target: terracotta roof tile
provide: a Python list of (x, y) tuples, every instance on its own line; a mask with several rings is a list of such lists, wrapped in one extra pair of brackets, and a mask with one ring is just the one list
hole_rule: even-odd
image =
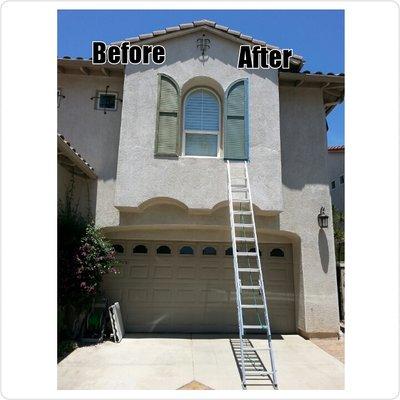
[[(256, 39), (239, 31), (234, 30), (226, 26), (220, 25), (213, 21), (207, 20), (200, 20), (192, 22), (179, 24), (178, 26), (167, 27), (163, 29), (156, 30), (150, 33), (141, 34), (138, 36), (128, 38), (110, 43), (113, 44), (119, 44), (127, 41), (131, 43), (135, 43), (149, 39), (159, 37), (165, 35), (169, 33), (188, 29), (196, 27), (207, 26), (219, 30), (250, 43), (265, 46), (271, 49), (279, 49), (279, 47), (271, 45), (262, 40)], [(303, 57), (298, 55), (294, 55), (292, 59), (294, 64), (298, 66), (295, 68), (300, 68), (304, 62)], [(71, 59), (71, 56), (64, 56), (63, 59)], [(81, 57), (76, 59), (82, 59)]]
[(345, 146), (343, 145), (339, 145), (335, 146), (329, 146), (328, 148), (328, 152), (344, 152), (345, 150)]

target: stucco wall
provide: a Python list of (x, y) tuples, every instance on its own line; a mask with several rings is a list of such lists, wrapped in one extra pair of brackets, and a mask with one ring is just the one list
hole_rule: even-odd
[[(298, 256), (300, 279), (303, 285), (300, 289), (300, 302), (298, 306), (300, 310), (299, 329), (309, 333), (338, 332), (338, 309), (336, 279), (334, 245), (331, 211), (331, 202), (328, 185), (325, 117), (320, 89), (300, 88), (281, 88), (280, 93), (281, 142), (282, 154), (282, 174), (284, 209), (280, 216), (280, 230), (294, 232), (300, 238), (300, 250)], [(330, 217), (328, 229), (320, 229), (317, 222), (317, 216), (322, 205)]]
[(66, 98), (62, 98), (58, 110), (58, 132), (65, 136), (71, 144), (90, 164), (94, 169), (98, 177), (96, 201), (96, 223), (100, 226), (106, 226), (118, 224), (118, 212), (114, 206), (114, 198), (121, 115), (121, 106), (119, 102), (117, 111), (108, 111), (106, 115), (100, 110), (95, 110), (94, 103), (90, 98), (96, 95), (96, 90), (105, 91), (106, 85), (110, 85), (109, 91), (117, 92), (122, 98), (123, 86), (123, 78), (63, 74), (58, 75), (58, 87)]
[(328, 152), (328, 170), (329, 182), (335, 181), (336, 186), (334, 190), (330, 189), (332, 203), (337, 210), (344, 211), (344, 189), (345, 185), (340, 183), (340, 176), (344, 175), (344, 152)]
[[(201, 32), (163, 42), (167, 50), (167, 62), (161, 66), (127, 66), (125, 81), (121, 79), (60, 74), (58, 86), (66, 97), (62, 99), (59, 111), (58, 132), (63, 134), (94, 168), (98, 178), (96, 201), (96, 221), (112, 237), (167, 237), (171, 240), (202, 240), (229, 241), (226, 182), (226, 166), (223, 159), (181, 157), (174, 159), (154, 157), (157, 92), (157, 73), (165, 73), (175, 79), (185, 93), (193, 85), (207, 82), (222, 94), (233, 81), (245, 77), (249, 78), (250, 96), (250, 177), (254, 202), (257, 207), (257, 227), (260, 241), (278, 237), (293, 244), (297, 326), (303, 333), (330, 333), (338, 331), (338, 310), (332, 225), (332, 219), (327, 230), (319, 230), (316, 216), (323, 205), (330, 215), (331, 205), (327, 167), (325, 117), (320, 89), (301, 88), (278, 88), (276, 70), (239, 71), (236, 67), (238, 45), (210, 34), (211, 47), (203, 64), (199, 58), (196, 39), (201, 37)], [(109, 84), (111, 91), (124, 92), (124, 102), (117, 112), (109, 112), (105, 115), (95, 109), (90, 97)], [(143, 202), (159, 197), (176, 199), (168, 206), (156, 202), (144, 211)], [(266, 211), (275, 211), (274, 216), (261, 215)], [(197, 215), (199, 210), (207, 211), (201, 216)], [(224, 202), (224, 207), (214, 207)]]
[[(137, 66), (127, 65), (126, 70), (118, 164), (117, 182), (115, 204), (120, 207), (137, 207), (146, 200), (156, 197), (167, 197), (177, 199), (191, 209), (210, 209), (217, 204), (227, 200), (226, 179), (226, 167), (223, 159), (181, 157), (177, 159), (154, 158), (157, 94), (157, 73), (164, 73), (175, 79), (181, 88), (188, 89), (187, 82), (196, 77), (206, 77), (214, 80), (214, 85), (225, 91), (231, 83), (240, 78), (249, 78), (250, 100), (250, 172), (254, 203), (263, 210), (282, 210), (280, 146), (279, 133), (279, 93), (277, 83), (277, 72), (272, 70), (238, 70), (236, 67), (239, 44), (208, 33), (206, 35), (211, 41), (211, 47), (207, 52), (206, 62), (202, 63), (196, 40), (202, 36), (202, 31), (163, 42), (167, 52), (167, 61), (162, 65)], [(198, 85), (199, 81), (192, 83)]]
[(85, 218), (94, 216), (96, 205), (96, 181), (85, 177), (74, 174), (65, 167), (58, 163), (57, 168), (57, 188), (58, 200), (62, 205), (66, 204), (67, 193), (73, 184), (72, 197), (72, 207), (76, 206), (79, 213)]

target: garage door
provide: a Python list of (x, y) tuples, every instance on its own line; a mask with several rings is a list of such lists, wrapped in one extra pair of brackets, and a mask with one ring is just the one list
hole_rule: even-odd
[[(104, 288), (110, 301), (120, 301), (126, 332), (237, 332), (237, 315), (233, 268), (230, 244), (216, 244), (172, 242), (120, 241), (115, 243), (120, 263), (118, 275), (106, 276), (104, 282)], [(261, 257), (269, 307), (271, 325), (272, 331), (284, 333), (295, 332), (293, 273), (291, 244), (260, 244)], [(247, 323), (257, 322), (259, 309), (246, 310)], [(249, 292), (243, 302), (249, 303), (253, 301)]]

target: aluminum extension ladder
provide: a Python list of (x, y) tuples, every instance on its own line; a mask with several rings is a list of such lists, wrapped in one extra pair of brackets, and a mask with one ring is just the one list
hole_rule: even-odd
[[(247, 380), (265, 377), (270, 379), (274, 388), (278, 388), (274, 357), (272, 348), (270, 326), (258, 244), (250, 186), (247, 163), (246, 161), (234, 162), (227, 161), (229, 205), (234, 270), (239, 332), (239, 338), (237, 350), (238, 362), (240, 369), (243, 388), (246, 388)], [(255, 348), (245, 336), (256, 331), (265, 332), (267, 337), (267, 347)], [(269, 351), (271, 371), (269, 371), (262, 363), (257, 351)], [(257, 358), (260, 363), (254, 363)]]

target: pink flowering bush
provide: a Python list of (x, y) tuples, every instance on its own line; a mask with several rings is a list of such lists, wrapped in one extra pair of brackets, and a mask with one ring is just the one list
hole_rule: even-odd
[(82, 216), (79, 210), (79, 202), (74, 201), (75, 178), (72, 174), (70, 185), (66, 192), (65, 201), (59, 201), (58, 214), (58, 232), (57, 236), (58, 246), (57, 254), (58, 282), (58, 331), (59, 355), (64, 354), (65, 344), (78, 337), (87, 314), (95, 298), (101, 294), (101, 283), (104, 275), (110, 273), (114, 274), (118, 273), (116, 255), (112, 245), (94, 225), (89, 209), (87, 215)]
[(76, 281), (79, 286), (81, 296), (91, 298), (99, 293), (102, 277), (106, 274), (111, 273), (115, 274), (119, 272), (116, 268), (116, 253), (111, 244), (104, 238), (100, 232), (93, 224), (89, 224), (86, 229), (86, 233), (82, 239), (81, 244), (75, 256), (76, 267), (75, 274)]
[[(58, 272), (59, 335), (63, 337), (75, 337), (78, 333), (84, 316), (89, 309), (95, 297), (101, 294), (101, 282), (105, 274), (115, 274), (119, 273), (117, 266), (116, 253), (111, 243), (103, 237), (99, 229), (92, 223), (82, 226), (78, 224), (79, 230), (66, 229), (59, 231)], [(70, 235), (74, 230), (78, 237)]]

